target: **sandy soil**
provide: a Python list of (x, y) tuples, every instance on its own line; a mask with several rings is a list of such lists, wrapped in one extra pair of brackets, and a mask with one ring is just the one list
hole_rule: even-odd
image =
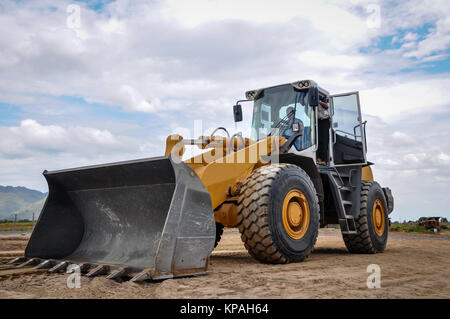
[(0, 252), (4, 251), (23, 250), (25, 249), (29, 236), (28, 234), (20, 235), (10, 235), (6, 234), (0, 235)]
[[(385, 253), (373, 255), (354, 255), (347, 252), (339, 231), (332, 229), (322, 229), (314, 253), (303, 263), (280, 265), (266, 265), (253, 260), (244, 249), (236, 229), (227, 229), (222, 240), (210, 260), (208, 274), (204, 276), (167, 280), (160, 282), (133, 283), (129, 282), (119, 283), (102, 277), (90, 278), (82, 277), (81, 288), (68, 289), (66, 284), (67, 274), (37, 274), (8, 279), (0, 281), (0, 298), (450, 298), (450, 238), (449, 234), (429, 235), (398, 233), (391, 233)], [(13, 251), (24, 248), (27, 236), (15, 236), (8, 238), (0, 234), (0, 250)], [(367, 289), (366, 282), (369, 275), (366, 271), (368, 264), (378, 264), (381, 268), (381, 289)]]

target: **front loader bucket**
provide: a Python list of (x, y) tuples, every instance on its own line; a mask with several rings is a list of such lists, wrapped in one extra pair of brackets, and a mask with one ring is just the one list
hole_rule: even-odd
[(152, 279), (160, 279), (205, 273), (207, 266), (207, 258), (213, 250), (215, 239), (215, 222), (209, 193), (193, 170), (183, 162), (177, 163), (170, 157), (154, 158), (49, 172), (45, 171), (44, 175), (48, 183), (49, 195), (25, 251), (25, 256), (41, 262), (51, 260), (53, 265), (75, 263), (98, 273), (109, 273), (112, 278), (116, 274), (127, 274), (135, 280)]

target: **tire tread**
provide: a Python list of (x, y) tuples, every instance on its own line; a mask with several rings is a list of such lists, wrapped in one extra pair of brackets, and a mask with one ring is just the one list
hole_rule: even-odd
[(363, 180), (361, 186), (361, 198), (360, 215), (355, 220), (357, 234), (343, 234), (344, 242), (349, 252), (353, 253), (374, 254), (378, 252), (374, 245), (371, 239), (369, 231), (369, 226), (367, 214), (368, 214), (368, 208), (369, 192), (375, 182), (371, 181), (367, 181)]
[[(246, 248), (251, 256), (260, 261), (270, 263), (287, 263), (293, 261), (302, 261), (310, 254), (317, 240), (317, 235), (315, 236), (310, 250), (305, 253), (301, 258), (294, 259), (287, 256), (280, 251), (273, 239), (269, 224), (269, 209), (270, 191), (277, 176), (282, 171), (291, 167), (299, 167), (292, 164), (286, 164), (282, 163), (263, 166), (255, 170), (247, 179), (243, 184), (238, 201), (238, 228), (241, 234), (241, 238)], [(317, 194), (315, 194), (312, 205), (316, 206), (311, 211), (319, 211), (319, 204)], [(314, 185), (309, 177), (303, 170), (298, 170), (308, 178), (304, 179), (309, 183), (309, 187), (315, 190)], [(317, 230), (319, 226), (319, 219), (317, 219)]]

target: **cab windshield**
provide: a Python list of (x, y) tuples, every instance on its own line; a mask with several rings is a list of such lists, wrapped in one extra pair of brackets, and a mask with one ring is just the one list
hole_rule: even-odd
[(292, 129), (292, 123), (302, 123), (304, 127), (304, 131), (303, 136), (298, 137), (293, 144), (298, 151), (308, 148), (314, 144), (314, 124), (311, 119), (314, 119), (313, 109), (307, 105), (308, 97), (308, 91), (301, 92), (294, 89), (291, 84), (284, 85), (266, 89), (262, 91), (254, 102), (253, 118), (252, 123), (252, 131), (251, 135), (252, 139), (257, 141), (265, 138), (270, 135), (282, 136), (287, 139), (295, 133)]

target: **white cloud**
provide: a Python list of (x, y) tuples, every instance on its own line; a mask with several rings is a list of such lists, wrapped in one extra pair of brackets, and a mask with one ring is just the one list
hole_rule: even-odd
[[(162, 154), (165, 134), (176, 128), (191, 128), (194, 119), (203, 119), (207, 129), (223, 125), (233, 130), (231, 106), (247, 90), (311, 77), (332, 93), (360, 90), (364, 118), (368, 120), (369, 160), (375, 161), (376, 177), (385, 185), (391, 185), (399, 201), (399, 210), (420, 209), (408, 206), (408, 202), (424, 193), (435, 199), (448, 190), (448, 176), (439, 172), (441, 167), (448, 167), (450, 133), (447, 119), (450, 82), (447, 75), (425, 75), (420, 69), (422, 62), (438, 62), (447, 58), (450, 8), (446, 0), (419, 1), (415, 0), (397, 3), (367, 0), (359, 1), (257, 1), (213, 0), (156, 2), (117, 0), (107, 5), (99, 12), (90, 10), (81, 2), (81, 29), (74, 31), (66, 27), (67, 6), (71, 1), (19, 1), (3, 0), (0, 9), (0, 29), (5, 31), (0, 38), (0, 102), (19, 106), (25, 112), (19, 116), (24, 121), (12, 127), (0, 127), (0, 167), (2, 183), (40, 185), (42, 168), (54, 169)], [(61, 101), (60, 96), (79, 97), (88, 102), (118, 107), (131, 114), (142, 113), (147, 122), (108, 118), (101, 115), (89, 115), (72, 103)], [(367, 28), (367, 6), (374, 3), (381, 5), (381, 28)], [(376, 45), (380, 36), (393, 36), (400, 48), (391, 50), (367, 49), (368, 45)], [(244, 104), (244, 123), (239, 123), (238, 128), (247, 129), (251, 115), (251, 106)], [(416, 30), (430, 24), (427, 35)], [(398, 73), (403, 69), (415, 69), (416, 73)], [(441, 208), (449, 203), (443, 201), (433, 206)], [(442, 188), (435, 192), (435, 182)]]
[(385, 86), (383, 82), (379, 87), (361, 91), (361, 99), (363, 106), (364, 113), (380, 117), (387, 122), (391, 122), (400, 118), (406, 118), (420, 112), (426, 111), (432, 113), (441, 110), (448, 105), (448, 101), (450, 101), (450, 92), (448, 89), (450, 86), (450, 79), (445, 77), (440, 78), (431, 78), (414, 81), (408, 81), (404, 77), (402, 83), (389, 83)]
[(406, 146), (411, 145), (415, 143), (415, 141), (412, 137), (405, 133), (396, 131), (392, 134), (392, 138), (398, 143)]
[(105, 22), (100, 25), (100, 29), (106, 33), (110, 33), (115, 34), (113, 33), (120, 34), (124, 34), (126, 30), (126, 25), (124, 21), (121, 21), (115, 18), (112, 18)]
[(420, 36), (416, 33), (409, 32), (403, 37), (403, 41), (416, 41), (419, 37)]
[(99, 152), (105, 153), (122, 151), (127, 152), (138, 149), (137, 143), (126, 137), (117, 137), (107, 130), (101, 130), (94, 128), (74, 126), (68, 127), (63, 127), (55, 125), (43, 125), (32, 119), (21, 120), (20, 126), (14, 127), (0, 127), (0, 133), (2, 137), (0, 141), (0, 156), (8, 157), (13, 156), (25, 157), (32, 156), (37, 152), (48, 153), (61, 153), (84, 154), (85, 156), (94, 155)]
[[(121, 105), (132, 110), (140, 111), (145, 112), (155, 112), (155, 107), (149, 103), (141, 93), (137, 90), (131, 86), (127, 85), (122, 85), (120, 88), (118, 97), (117, 102), (118, 105)], [(156, 103), (159, 104), (159, 102)]]
[(424, 40), (418, 42), (417, 49), (406, 53), (405, 54), (406, 57), (411, 57), (422, 58), (434, 53), (444, 51), (450, 47), (450, 17), (448, 16), (439, 20), (436, 24), (436, 29), (434, 29), (428, 34)]
[(441, 152), (438, 156), (439, 161), (443, 164), (448, 164), (446, 165), (450, 164), (450, 155), (446, 154)]
[(22, 120), (19, 126), (8, 127), (0, 126), (0, 181), (0, 185), (23, 185), (35, 189), (47, 191), (45, 180), (41, 174), (44, 169), (53, 170), (126, 160), (162, 155), (163, 151), (153, 138), (133, 138), (115, 135), (109, 131), (90, 127), (74, 126), (44, 125), (32, 119)]
[(413, 219), (422, 216), (448, 216), (448, 209), (450, 205), (450, 200), (447, 195), (450, 178), (450, 142), (450, 127), (446, 119), (450, 114), (447, 109), (431, 116), (425, 109), (418, 116), (402, 118), (387, 123), (378, 118), (368, 117), (367, 131), (368, 151), (368, 159), (376, 164), (372, 167), (375, 179), (383, 185), (389, 186), (393, 191), (396, 207), (392, 216), (393, 220)]
[(310, 50), (300, 53), (298, 57), (301, 63), (315, 68), (322, 69), (326, 70), (333, 69), (334, 71), (344, 69), (355, 70), (364, 66), (368, 64), (368, 58), (363, 56), (356, 56), (348, 54), (339, 54), (335, 55), (327, 52)]

